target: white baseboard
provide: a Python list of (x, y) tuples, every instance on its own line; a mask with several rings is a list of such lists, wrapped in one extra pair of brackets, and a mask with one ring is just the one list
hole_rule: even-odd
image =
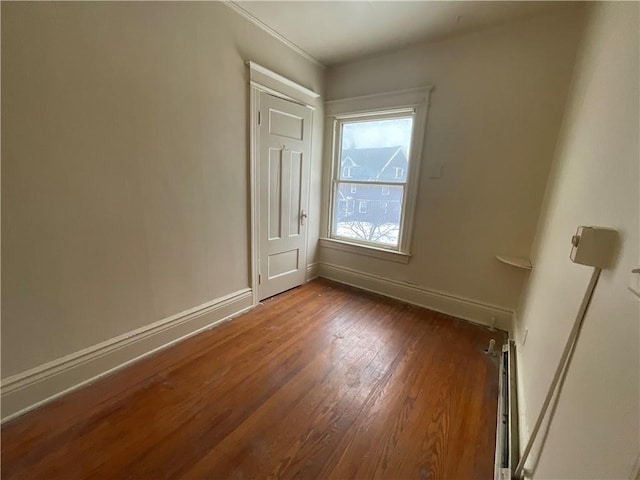
[(405, 282), (386, 278), (328, 263), (320, 263), (319, 276), (409, 303), (490, 327), (495, 317), (495, 327), (511, 332), (513, 311), (502, 307), (487, 304), (446, 293), (432, 290)]
[(307, 282), (312, 280), (318, 277), (319, 275), (319, 263), (313, 263), (306, 266), (306, 280)]
[(2, 423), (12, 419), (128, 365), (138, 360), (240, 314), (253, 307), (251, 289), (243, 289), (133, 331), (2, 380), (0, 389)]

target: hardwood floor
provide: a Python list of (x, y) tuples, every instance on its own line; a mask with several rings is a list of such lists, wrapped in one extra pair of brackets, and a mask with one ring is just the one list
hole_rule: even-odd
[(493, 479), (498, 377), (497, 362), (482, 352), (492, 337), (500, 346), (504, 335), (467, 322), (323, 280), (317, 280), (266, 301), (247, 314), (179, 344), (2, 426), (2, 478), (51, 479), (267, 478), (406, 479), (410, 478)]

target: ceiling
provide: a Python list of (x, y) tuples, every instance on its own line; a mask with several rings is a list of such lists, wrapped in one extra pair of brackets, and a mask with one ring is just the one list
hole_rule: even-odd
[(322, 64), (329, 66), (423, 42), (434, 41), (445, 37), (526, 17), (577, 6), (582, 2), (522, 1), (297, 1), (233, 1), (233, 7), (274, 32)]

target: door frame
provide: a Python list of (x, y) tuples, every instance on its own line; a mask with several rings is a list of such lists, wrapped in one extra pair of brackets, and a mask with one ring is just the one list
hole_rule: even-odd
[[(310, 152), (313, 157), (313, 124), (315, 107), (309, 103), (319, 100), (320, 95), (305, 87), (254, 62), (250, 61), (246, 63), (249, 70), (249, 100), (250, 142), (250, 180), (249, 184), (250, 196), (250, 228), (251, 250), (250, 261), (252, 298), (254, 307), (259, 303), (258, 292), (258, 282), (259, 266), (258, 257), (260, 245), (259, 235), (260, 231), (259, 184), (259, 130), (258, 126), (259, 104), (259, 97), (261, 92), (296, 103), (311, 109), (311, 127)], [(307, 195), (305, 210), (309, 212), (309, 195)], [(310, 193), (310, 185), (311, 171), (307, 177), (308, 188)], [(306, 277), (307, 258), (303, 259)], [(308, 242), (308, 237), (304, 240)]]

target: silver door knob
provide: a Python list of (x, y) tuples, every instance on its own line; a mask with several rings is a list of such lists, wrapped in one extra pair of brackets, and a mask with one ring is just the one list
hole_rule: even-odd
[(303, 225), (304, 225), (307, 218), (307, 214), (303, 209), (300, 214), (300, 224)]

